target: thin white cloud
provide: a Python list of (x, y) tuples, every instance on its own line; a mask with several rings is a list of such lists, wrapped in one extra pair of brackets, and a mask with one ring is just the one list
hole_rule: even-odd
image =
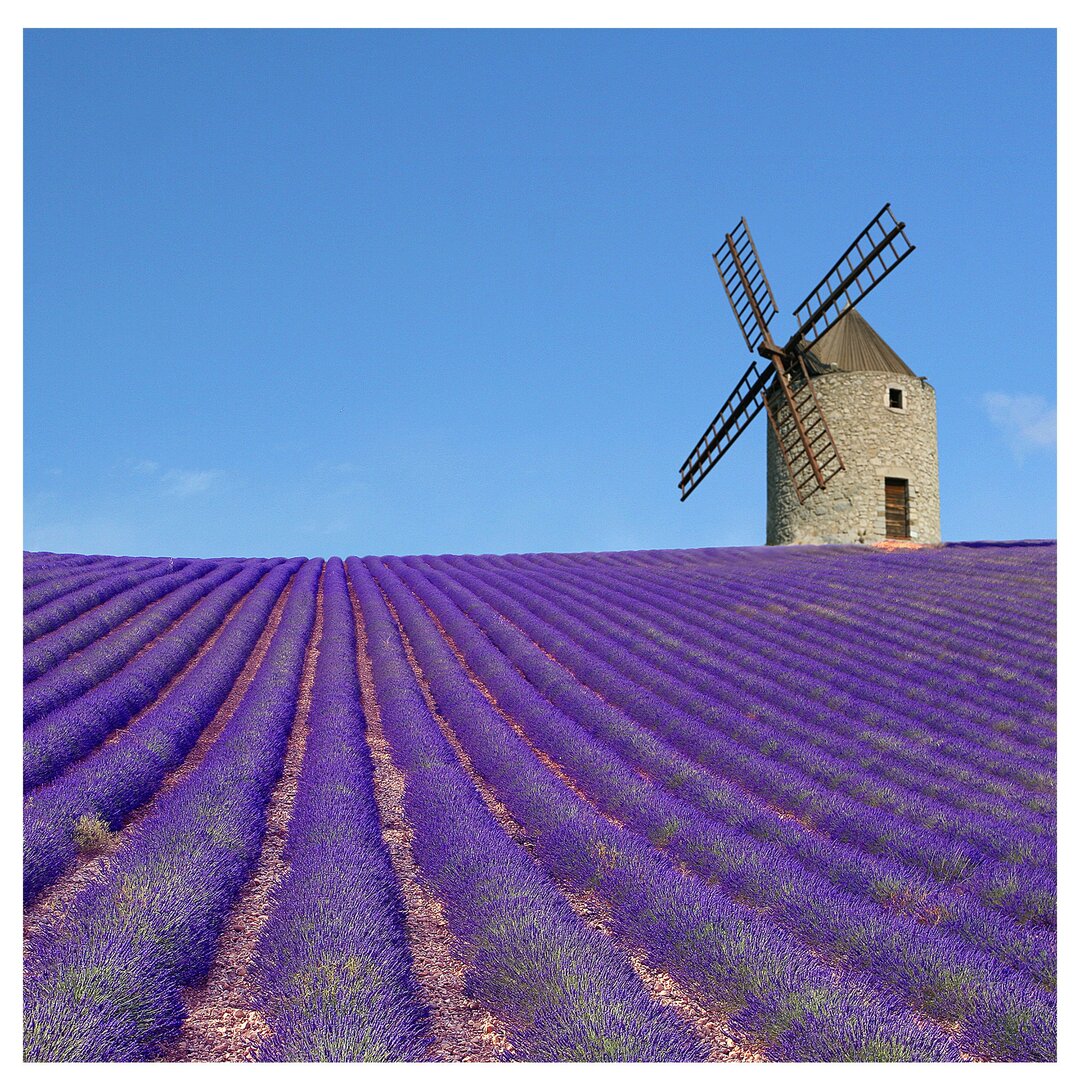
[(1005, 435), (1013, 449), (1020, 455), (1026, 450), (1053, 447), (1056, 443), (1056, 406), (1050, 404), (1042, 395), (1028, 394), (1010, 394), (999, 392), (989, 392), (983, 395), (983, 406), (991, 422)]
[(210, 489), (222, 475), (219, 470), (193, 470), (171, 469), (161, 475), (160, 479), (166, 486), (166, 491), (170, 494), (182, 498), (202, 493)]
[(318, 536), (335, 536), (343, 534), (349, 530), (353, 523), (343, 518), (321, 522), (315, 522), (304, 524), (300, 529), (305, 535)]
[(166, 468), (156, 461), (144, 459), (136, 461), (127, 461), (126, 467), (132, 475), (141, 477), (153, 484), (158, 485), (167, 495), (179, 498), (185, 498), (203, 493), (213, 488), (224, 474), (220, 469), (198, 469)]

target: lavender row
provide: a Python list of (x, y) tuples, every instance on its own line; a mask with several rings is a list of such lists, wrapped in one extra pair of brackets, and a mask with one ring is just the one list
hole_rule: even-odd
[(154, 579), (119, 594), (100, 606), (80, 616), (56, 630), (41, 636), (23, 649), (23, 684), (37, 679), (72, 655), (87, 648), (164, 596), (188, 583), (207, 576), (218, 567), (232, 565), (237, 571), (242, 563), (230, 561), (223, 563), (193, 561), (183, 568)]
[[(678, 603), (687, 604), (704, 615), (714, 615), (718, 603), (730, 618), (735, 602), (746, 602), (756, 620), (781, 626), (790, 639), (805, 643), (810, 653), (820, 651), (821, 639), (862, 650), (865, 646), (864, 629), (872, 627), (876, 660), (883, 675), (901, 679), (913, 669), (899, 654), (920, 657), (916, 670), (925, 677), (907, 682), (915, 690), (928, 680), (943, 679), (945, 691), (955, 688), (959, 671), (963, 678), (985, 678), (985, 665), (977, 665), (978, 644), (971, 636), (972, 601), (956, 599), (940, 626), (932, 630), (914, 618), (909, 605), (890, 599), (895, 591), (872, 575), (834, 574), (821, 580), (759, 574), (717, 584), (696, 586), (681, 577), (621, 566), (600, 558), (585, 564), (572, 562), (572, 557), (554, 557), (576, 571), (586, 567), (612, 575), (620, 582), (626, 578), (664, 589)], [(1007, 647), (999, 638), (988, 643), (990, 656), (1009, 657), (1014, 665), (1045, 666), (1048, 651), (1045, 641), (1053, 637), (1051, 627), (1024, 651), (1016, 644)], [(933, 643), (957, 646), (957, 627), (963, 627), (963, 649), (955, 649), (950, 663), (935, 665), (928, 655)], [(996, 711), (993, 698), (979, 682), (971, 687), (991, 716)], [(841, 664), (844, 660), (844, 648), (831, 650)], [(787, 603), (777, 602), (786, 595), (796, 597)], [(986, 731), (979, 731), (977, 737), (985, 740)], [(1011, 749), (1000, 737), (997, 743)], [(968, 590), (961, 585), (958, 590), (967, 595)], [(790, 618), (797, 611), (799, 619)]]
[(160, 698), (129, 725), (122, 738), (76, 762), (49, 783), (35, 789), (24, 810), (24, 904), (28, 904), (78, 860), (76, 829), (81, 818), (100, 819), (111, 829), (119, 829), (133, 811), (145, 803), (156, 791), (167, 773), (181, 764), (193, 745), (224, 703), (258, 641), (278, 599), (303, 560), (296, 559), (270, 570), (244, 599), (240, 609), (211, 648)]
[[(958, 604), (966, 604), (968, 595), (973, 594), (978, 606), (970, 614), (968, 626), (975, 639), (991, 644), (1012, 641), (1022, 650), (1031, 647), (1032, 635), (1036, 640), (1052, 629), (1052, 621), (1042, 612), (1043, 605), (1031, 597), (1021, 612), (1012, 598), (1003, 602), (1000, 582), (981, 580), (970, 560), (958, 561), (951, 549), (930, 553), (925, 551), (915, 563), (897, 564), (892, 556), (884, 563), (880, 554), (861, 550), (844, 551), (831, 548), (807, 559), (804, 552), (781, 552), (776, 559), (769, 559), (768, 552), (753, 548), (737, 570), (739, 580), (766, 580), (774, 574), (794, 573), (798, 579), (817, 589), (826, 588), (838, 575), (863, 582), (870, 590), (867, 602), (902, 609), (926, 637), (933, 638), (934, 629), (950, 619)], [(723, 552), (707, 560), (678, 560), (675, 569), (664, 552), (655, 552), (638, 561), (643, 568), (662, 571), (681, 581), (693, 581), (703, 588), (715, 588), (728, 582), (729, 557)], [(1046, 598), (1045, 574), (1040, 584), (1039, 597)], [(611, 556), (597, 556), (602, 561), (615, 565)]]
[[(636, 684), (658, 694), (663, 701), (698, 719), (707, 719), (714, 730), (747, 749), (763, 746), (768, 754), (789, 759), (776, 762), (776, 768), (794, 768), (802, 777), (795, 782), (805, 786), (808, 773), (818, 773), (811, 789), (819, 796), (832, 797), (834, 787), (842, 787), (843, 773), (831, 768), (827, 756), (795, 741), (775, 739), (775, 727), (783, 719), (776, 714), (769, 725), (745, 717), (740, 709), (719, 709), (708, 693), (690, 692), (679, 682), (639, 662), (637, 658), (646, 647), (632, 637), (625, 646), (616, 645), (594, 630), (597, 618), (591, 609), (577, 608), (588, 624), (561, 609), (554, 609), (540, 597), (501, 576), (494, 579), (504, 594), (516, 594), (534, 616), (540, 616), (538, 633), (550, 633), (552, 625), (574, 635), (573, 640), (587, 647), (589, 654), (611, 663)], [(1045, 837), (1029, 837), (1026, 827), (1002, 829), (998, 823), (988, 830), (957, 829), (955, 820), (935, 812), (924, 817), (934, 823), (936, 833), (951, 828), (954, 843), (959, 843), (965, 869), (957, 876), (968, 876), (975, 864), (984, 864), (980, 872), (996, 879), (986, 882), (989, 893), (998, 891), (997, 877), (1014, 871), (1018, 864), (1028, 863), (1027, 892), (1033, 897), (1032, 914), (1040, 919), (1052, 918), (1053, 876), (1050, 868), (1031, 874), (1031, 866), (1053, 863), (1053, 848)], [(906, 829), (920, 826), (924, 819), (910, 802), (899, 804), (909, 820)], [(865, 795), (856, 782), (848, 792), (856, 804), (874, 801), (872, 796)], [(885, 820), (898, 809), (893, 799), (874, 815)], [(786, 807), (794, 810), (805, 798), (805, 791), (793, 790), (797, 803)], [(1016, 908), (1016, 897), (1011, 895), (1008, 902)]]
[[(868, 627), (872, 627), (874, 677), (868, 689), (887, 702), (887, 694), (921, 694), (932, 705), (953, 704), (945, 694), (956, 692), (956, 671), (939, 673), (943, 693), (936, 696), (925, 693), (926, 680), (933, 678), (920, 663), (915, 678), (910, 666), (892, 661), (883, 640), (891, 625), (879, 612), (868, 612), (857, 632), (835, 621), (836, 598), (830, 596), (826, 616), (801, 610), (796, 621), (785, 612), (777, 616), (771, 612), (777, 593), (784, 591), (785, 581), (777, 576), (768, 587), (751, 590), (741, 583), (727, 587), (722, 593), (701, 598), (672, 586), (624, 571), (617, 574), (615, 588), (623, 589), (628, 582), (642, 581), (644, 588), (665, 598), (678, 607), (683, 616), (715, 631), (718, 605), (724, 614), (724, 631), (753, 660), (757, 658), (756, 635), (771, 630), (785, 658), (785, 669), (796, 672), (822, 652), (825, 642), (829, 642), (828, 660), (837, 672), (852, 670), (851, 659), (866, 656)], [(1012, 739), (989, 733), (982, 726), (972, 733), (977, 747), (989, 745), (1003, 757), (1031, 754), (1018, 747)], [(895, 647), (922, 655), (926, 647), (925, 638), (902, 631)], [(1016, 707), (1006, 711), (996, 705), (986, 710), (989, 718), (1013, 721)], [(592, 566), (574, 567), (574, 573), (593, 571)], [(1046, 754), (1039, 752), (1031, 760), (1047, 760)], [(955, 624), (949, 638), (955, 643), (957, 636)], [(815, 625), (815, 619), (827, 622), (825, 629)], [(1047, 653), (1044, 649), (1041, 662), (1045, 667)], [(739, 618), (738, 608), (750, 613)], [(925, 723), (932, 730), (934, 726), (932, 719)], [(950, 736), (958, 734), (953, 724)]]
[(67, 556), (63, 554), (45, 551), (38, 551), (34, 552), (23, 550), (23, 562), (25, 567), (46, 566), (68, 558), (76, 558), (86, 561), (98, 558), (98, 556)]
[[(700, 574), (672, 568), (658, 561), (641, 560), (631, 565), (609, 556), (598, 556), (588, 562), (596, 568), (640, 575), (706, 596), (729, 595), (738, 589), (761, 595), (760, 608), (772, 601), (781, 612), (799, 608), (809, 619), (831, 615), (833, 608), (878, 628), (885, 641), (897, 641), (896, 635), (913, 630), (920, 641), (930, 644), (953, 633), (956, 613), (963, 610), (967, 630), (979, 644), (1001, 645), (1001, 627), (995, 635), (992, 630), (996, 618), (1006, 622), (1005, 633), (1020, 634), (1016, 624), (1023, 623), (1023, 633), (1013, 642), (1018, 656), (1025, 657), (1039, 648), (1035, 645), (1053, 625), (1045, 619), (1025, 620), (1021, 606), (1013, 599), (1003, 611), (993, 610), (1001, 598), (974, 590), (972, 581), (958, 574), (952, 587), (929, 605), (926, 597), (932, 590), (923, 571), (920, 577), (899, 578), (886, 572), (879, 559), (869, 554), (849, 554), (841, 558), (835, 554), (811, 570), (798, 560), (779, 561), (762, 559), (757, 565), (741, 566), (737, 572)], [(772, 579), (788, 583), (786, 588), (769, 590)], [(550, 556), (564, 561), (581, 561), (573, 556)]]
[[(960, 671), (982, 706), (993, 708), (993, 691), (1009, 690), (1008, 678), (987, 680), (986, 658), (1008, 660), (1014, 673), (1034, 665), (1043, 667), (1054, 632), (1052, 617), (1024, 631), (1022, 638), (1009, 633), (1020, 618), (1022, 606), (1010, 590), (1008, 602), (1001, 602), (998, 594), (973, 591), (971, 582), (959, 574), (950, 592), (940, 599), (932, 615), (921, 614), (919, 608), (925, 577), (918, 577), (919, 589), (913, 589), (911, 580), (894, 581), (881, 573), (879, 561), (866, 555), (862, 560), (837, 562), (832, 572), (808, 577), (798, 583), (793, 596), (806, 598), (798, 603), (800, 619), (786, 623), (793, 635), (812, 641), (815, 626), (822, 628), (829, 637), (852, 637), (856, 632), (847, 628), (851, 622), (872, 627), (882, 660), (890, 669), (903, 673), (904, 665), (889, 657), (890, 650), (920, 656), (919, 668), (933, 678), (935, 661), (929, 656), (932, 645), (957, 645), (957, 627), (963, 627), (963, 649), (953, 649), (947, 664), (942, 664), (936, 673), (945, 676), (947, 685), (955, 686)], [(766, 608), (781, 595), (769, 587), (768, 575), (748, 575), (760, 600), (755, 606), (761, 617), (769, 618)], [(705, 598), (727, 597), (734, 584), (727, 582), (693, 589)], [(679, 574), (669, 584), (681, 590), (691, 588)], [(975, 623), (989, 623), (991, 628), (982, 633), (975, 633)], [(812, 602), (825, 598), (825, 607)], [(1050, 595), (1044, 583), (1043, 597)], [(618, 569), (620, 578), (627, 569)]]
[(109, 574), (100, 580), (76, 589), (38, 608), (24, 618), (24, 645), (54, 630), (126, 589), (166, 572), (168, 564), (161, 561), (155, 561), (152, 565), (132, 568), (125, 567)]
[[(868, 603), (902, 611), (926, 637), (933, 638), (934, 627), (947, 626), (959, 606), (967, 606), (974, 600), (973, 609), (966, 612), (966, 624), (974, 639), (995, 646), (1011, 642), (1023, 656), (1032, 645), (1054, 631), (1052, 614), (1053, 594), (1046, 586), (1053, 572), (1039, 571), (1037, 592), (1020, 602), (1013, 580), (1005, 590), (999, 580), (981, 578), (973, 561), (958, 556), (953, 548), (919, 554), (919, 558), (898, 564), (893, 556), (883, 563), (881, 554), (857, 550), (845, 552), (825, 548), (813, 561), (783, 552), (779, 563), (766, 562), (759, 551), (740, 571), (740, 577), (765, 579), (790, 567), (809, 585), (825, 588), (838, 575), (859, 581), (869, 588)], [(726, 559), (711, 559), (706, 573), (694, 576), (705, 586), (718, 584), (716, 569), (725, 565)], [(684, 564), (677, 575), (683, 581), (688, 577)], [(646, 565), (655, 565), (654, 560), (646, 560)]]
[(547, 870), (578, 891), (593, 891), (610, 908), (614, 931), (628, 946), (645, 951), (649, 960), (729, 1014), (733, 1033), (767, 1041), (768, 1056), (783, 1060), (940, 1060), (957, 1056), (945, 1037), (916, 1023), (890, 996), (876, 994), (868, 982), (849, 976), (844, 979), (807, 955), (805, 948), (752, 911), (734, 904), (718, 889), (682, 875), (646, 841), (613, 824), (568, 790), (515, 734), (468, 677), (411, 593), (381, 565), (365, 560), (399, 613), (440, 712), (452, 727), (476, 770), (496, 789), (501, 800), (535, 840), (535, 853)]
[[(866, 713), (861, 699), (872, 690), (872, 672), (864, 669), (858, 685), (836, 686), (832, 666), (807, 656), (796, 661), (813, 676), (814, 684), (803, 683), (793, 671), (792, 650), (777, 649), (777, 657), (759, 672), (749, 673), (744, 664), (728, 662), (728, 628), (691, 633), (680, 623), (674, 631), (665, 618), (662, 631), (657, 629), (657, 616), (648, 616), (648, 604), (632, 607), (622, 595), (630, 589), (605, 591), (603, 604), (598, 604), (593, 584), (584, 592), (575, 581), (561, 580), (553, 586), (549, 579), (528, 576), (528, 588), (609, 636), (676, 678), (723, 702), (734, 694), (735, 704), (756, 696), (762, 708), (768, 707), (780, 724), (794, 725), (835, 757), (864, 760), (879, 778), (873, 797), (891, 801), (890, 788), (897, 784), (913, 789), (915, 800), (928, 796), (956, 805), (955, 818), (973, 828), (993, 832), (1001, 816), (1038, 834), (1052, 831), (1052, 803), (1028, 791), (1022, 807), (993, 793), (966, 792), (956, 777), (951, 785), (920, 784), (916, 766), (927, 772), (953, 777), (957, 767), (947, 761), (938, 761), (926, 747), (911, 751), (907, 769), (897, 769), (894, 761), (874, 759), (864, 741), (850, 733)], [(946, 812), (929, 805), (927, 815)], [(1043, 774), (1041, 786), (1052, 784), (1052, 778)], [(767, 643), (771, 635), (763, 629), (760, 635)]]
[[(921, 686), (917, 677), (906, 681), (904, 693), (927, 702), (933, 709), (931, 727), (941, 733), (943, 751), (963, 756), (967, 742), (987, 746), (1006, 755), (1011, 754), (1037, 768), (1046, 768), (1053, 760), (1054, 737), (1045, 726), (1051, 718), (1045, 714), (1053, 710), (1053, 686), (1043, 686), (1048, 695), (1036, 711), (1027, 711), (1028, 722), (1038, 713), (1040, 727), (1029, 730), (1027, 725), (1018, 724), (1014, 715), (1000, 712), (996, 702), (988, 701), (978, 687), (976, 675), (949, 674), (947, 671), (934, 677), (942, 689), (939, 697), (934, 698), (928, 690)], [(980, 651), (968, 634), (967, 617), (958, 616), (947, 638), (950, 651), (977, 653), (992, 657), (1012, 652), (1015, 647), (1000, 643)], [(904, 673), (903, 665), (890, 664), (887, 656), (880, 659), (881, 677), (900, 679)], [(1021, 661), (1038, 671), (1047, 669), (1049, 651), (1043, 646), (1036, 657)], [(928, 648), (927, 639), (909, 635), (907, 645), (914, 654)], [(858, 635), (851, 631), (850, 648), (857, 654), (863, 652)], [(897, 622), (904, 619), (903, 611), (893, 613)], [(962, 627), (962, 637), (957, 638), (957, 626)], [(761, 618), (768, 619), (768, 613), (762, 610)], [(868, 588), (882, 589), (880, 584)]]
[(449, 926), (460, 944), (468, 970), (466, 989), (506, 1023), (517, 1057), (529, 1060), (702, 1060), (705, 1051), (678, 1019), (648, 996), (631, 967), (604, 936), (586, 927), (537, 864), (498, 827), (434, 720), (413, 675), (398, 630), (370, 573), (355, 559), (348, 560), (349, 575), (366, 625), (377, 701), (394, 762), (405, 775), (405, 810), (413, 830), (413, 853), (427, 881), (442, 900)]
[[(911, 626), (909, 614), (877, 599), (856, 621), (836, 611), (841, 599), (830, 594), (824, 605), (800, 605), (797, 620), (788, 610), (774, 615), (769, 593), (763, 587), (752, 603), (757, 619), (783, 633), (796, 662), (805, 653), (818, 654), (821, 639), (836, 643), (829, 653), (839, 669), (846, 669), (848, 653), (858, 658), (866, 654), (866, 633), (872, 633), (875, 682), (881, 681), (883, 691), (893, 689), (914, 707), (936, 713), (929, 728), (938, 730), (945, 752), (963, 756), (971, 744), (1044, 767), (1052, 760), (1053, 737), (1044, 730), (1029, 731), (1017, 723), (1017, 704), (995, 700), (978, 684), (978, 669), (968, 670), (954, 658), (969, 655), (986, 666), (986, 658), (1010, 656), (1014, 669), (1021, 664), (1034, 698), (1022, 714), (1044, 725), (1048, 708), (1053, 708), (1053, 685), (1044, 681), (1031, 681), (1026, 672), (1045, 672), (1050, 651), (1044, 643), (1036, 654), (1022, 659), (1001, 642), (979, 650), (967, 631), (969, 608), (955, 611), (951, 626), (938, 632), (936, 641), (949, 656), (949, 664), (933, 675), (923, 659), (934, 644), (923, 627)], [(717, 604), (727, 607), (729, 589), (713, 594), (696, 590), (689, 594), (680, 581), (663, 585), (676, 603), (690, 607), (703, 618), (715, 617)], [(845, 593), (860, 588), (872, 594), (887, 593), (882, 584), (869, 581), (853, 585), (845, 579)], [(834, 594), (839, 581), (825, 582)], [(916, 722), (913, 732), (917, 735), (922, 728)], [(957, 707), (962, 706), (965, 717), (958, 716)], [(964, 700), (956, 701), (958, 690)]]
[[(506, 684), (517, 698), (535, 692), (604, 746), (606, 754), (626, 762), (628, 772), (614, 760), (597, 773), (613, 767), (628, 779), (627, 791), (638, 791), (642, 776), (663, 786), (663, 797), (672, 794), (717, 824), (698, 827), (702, 836), (719, 829), (716, 855), (726, 850), (760, 851), (754, 858), (794, 860), (843, 892), (908, 920), (932, 922), (966, 947), (983, 951), (1047, 988), (1055, 985), (1055, 937), (1044, 929), (1018, 925), (998, 911), (988, 911), (971, 898), (942, 887), (927, 876), (888, 857), (870, 855), (819, 836), (754, 805), (738, 787), (717, 778), (570, 677), (515, 626), (454, 580), (414, 559), (391, 562), (396, 572), (454, 625), (454, 637), (489, 687)], [(642, 802), (636, 813), (652, 814), (654, 809)], [(444, 607), (451, 601), (470, 621)], [(525, 691), (518, 672), (533, 688)], [(482, 631), (491, 646), (475, 636)]]
[(374, 795), (372, 761), (364, 738), (365, 720), (360, 704), (354, 615), (340, 559), (328, 561), (323, 578), (323, 621), (308, 717), (305, 751), (284, 854), (289, 871), (271, 897), (271, 913), (260, 937), (254, 967), (259, 986), (258, 1003), (274, 1034), (258, 1055), (265, 1061), (396, 1061), (425, 1059), (430, 1041), (426, 1013), (414, 975), (404, 929), (402, 901), (384, 840)]
[(45, 716), (27, 728), (24, 734), (24, 786), (27, 791), (51, 779), (98, 744), (113, 730), (129, 722), (139, 711), (152, 703), (172, 679), (192, 659), (203, 644), (222, 624), (229, 612), (266, 572), (265, 563), (248, 567), (216, 588), (171, 629), (160, 637), (130, 663), (79, 698)]
[[(808, 726), (813, 728), (816, 711), (811, 703), (789, 698), (786, 709), (773, 704), (781, 699), (775, 679), (757, 678), (759, 691), (755, 697), (729, 693), (676, 656), (623, 629), (607, 615), (602, 604), (572, 605), (532, 578), (526, 588), (502, 576), (491, 577), (507, 593), (594, 654), (612, 661), (641, 685), (673, 705), (707, 721), (743, 747), (766, 747), (771, 760), (799, 771), (816, 789), (841, 792), (857, 802), (868, 804), (914, 828), (931, 819), (937, 832), (969, 847), (981, 861), (1012, 862), (1050, 870), (1054, 861), (1052, 822), (1006, 821), (967, 811), (954, 811), (935, 805), (918, 794), (871, 781), (859, 766), (857, 742), (854, 765), (832, 753), (832, 739), (818, 746), (803, 737)], [(754, 717), (767, 715), (767, 722)]]
[[(1021, 910), (1023, 906), (1017, 894), (1017, 882), (1015, 868), (1008, 863), (996, 870), (988, 872), (988, 879), (983, 882), (984, 894), (995, 897), (994, 903), (1003, 903), (1015, 910)], [(1036, 900), (1034, 907), (1039, 918), (1047, 917), (1053, 906), (1053, 892), (1052, 875), (1043, 874), (1042, 880), (1032, 883)], [(1027, 837), (1012, 830), (1010, 843), (1015, 842), (1016, 846), (1015, 854), (1022, 856), (1030, 847)]]
[(755, 798), (791, 814), (833, 838), (873, 854), (884, 854), (929, 873), (935, 880), (948, 883), (961, 882), (984, 902), (1020, 919), (1053, 926), (1056, 888), (1052, 876), (1027, 869), (1019, 876), (1017, 867), (992, 867), (978, 872), (979, 854), (967, 844), (920, 829), (808, 781), (804, 774), (728, 737), (715, 720), (709, 722), (653, 693), (635, 681), (636, 665), (609, 648), (605, 658), (583, 648), (498, 589), (490, 587), (477, 572), (465, 571), (451, 559), (426, 559), (429, 564), (448, 571), (522, 629), (586, 685), (668, 743), (721, 777), (732, 781)]
[(754, 702), (773, 716), (797, 723), (797, 733), (835, 756), (856, 761), (860, 769), (886, 781), (873, 795), (888, 800), (889, 787), (898, 785), (963, 813), (974, 811), (992, 818), (1026, 822), (1034, 834), (1052, 827), (1053, 802), (1009, 785), (1000, 792), (986, 790), (980, 774), (959, 775), (955, 761), (940, 758), (927, 746), (910, 747), (888, 739), (888, 754), (875, 756), (861, 730), (868, 705), (887, 709), (893, 702), (872, 680), (877, 668), (863, 668), (851, 682), (840, 683), (832, 656), (828, 665), (812, 656), (798, 656), (798, 650), (762, 625), (755, 636), (726, 620), (722, 630), (700, 628), (659, 597), (625, 584), (617, 590), (585, 571), (570, 577), (559, 571), (527, 578), (534, 589), (579, 611), (595, 607), (620, 640), (672, 675), (720, 700), (737, 703)]
[(205, 976), (212, 961), (217, 938), (233, 902), (257, 860), (265, 830), (268, 798), (282, 770), (284, 749), (295, 716), (304, 656), (315, 617), (315, 596), (321, 564), (316, 559), (300, 568), (266, 657), (235, 714), (197, 769), (163, 798), (135, 836), (110, 861), (105, 873), (77, 897), (65, 921), (53, 934), (37, 942), (28, 959), (24, 1020), (24, 1056), (31, 1061), (135, 1061), (148, 1059), (179, 1030), (185, 1014), (180, 991)]
[[(874, 903), (846, 893), (793, 859), (714, 821), (629, 768), (576, 722), (546, 701), (447, 597), (397, 560), (386, 560), (428, 606), (497, 703), (537, 747), (552, 757), (593, 804), (738, 900), (764, 913), (772, 924), (782, 926), (812, 950), (848, 971), (865, 972), (879, 995), (883, 989), (898, 993), (912, 1008), (959, 1027), (961, 1045), (968, 1053), (1010, 1059), (1053, 1056), (1054, 1012), (1052, 999), (981, 951), (960, 944), (938, 929), (884, 911)], [(1030, 1017), (1024, 1025), (1017, 1025), (1016, 1016)]]
[(73, 572), (58, 577), (54, 575), (47, 580), (39, 583), (30, 583), (24, 580), (23, 603), (24, 616), (43, 605), (77, 589), (101, 581), (110, 576), (122, 567), (127, 572), (167, 566), (166, 560), (137, 558), (117, 559), (115, 564), (105, 566), (93, 565), (79, 568)]
[(47, 558), (27, 559), (24, 555), (24, 569), (23, 582), (24, 588), (60, 577), (81, 572), (86, 568), (122, 565), (132, 560), (128, 558), (120, 558), (109, 556), (53, 555)]
[[(126, 592), (28, 647), (24, 653), (24, 670), (28, 663), (35, 669), (48, 655), (71, 641), (87, 641), (86, 647), (79, 655), (49, 670), (24, 688), (23, 721), (26, 727), (78, 697), (118, 671), (145, 647), (153, 642), (199, 600), (240, 571), (242, 563), (222, 565), (200, 576), (182, 570), (180, 580), (156, 579)], [(122, 604), (121, 612), (133, 603), (145, 608), (150, 597), (156, 600), (168, 594), (170, 586), (178, 584), (182, 587), (141, 615), (131, 616), (129, 624), (112, 634), (91, 637), (93, 626), (79, 627), (85, 619), (97, 624), (101, 618), (116, 618), (117, 610), (106, 611), (116, 604)], [(34, 651), (37, 645), (46, 645), (49, 650)]]
[[(905, 723), (932, 731), (932, 721), (921, 720), (922, 707), (904, 703), (919, 677), (908, 667), (905, 678), (890, 674), (889, 649), (882, 644), (880, 624), (857, 635), (840, 627), (825, 632), (805, 625), (801, 610), (798, 622), (785, 614), (773, 615), (767, 594), (759, 597), (740, 588), (713, 598), (711, 602), (696, 600), (662, 582), (657, 583), (640, 575), (561, 565), (556, 571), (536, 566), (528, 578), (563, 587), (565, 582), (591, 592), (602, 588), (606, 598), (653, 624), (660, 620), (661, 627), (648, 626), (649, 640), (679, 648), (681, 654), (705, 670), (718, 663), (717, 646), (723, 645), (723, 661), (734, 664), (735, 677), (745, 676), (769, 657), (784, 661), (769, 672), (811, 696), (831, 698), (865, 712), (865, 706), (888, 707), (898, 699), (907, 712)], [(988, 751), (973, 744), (964, 750), (969, 753), (998, 754), (998, 761), (1015, 760), (1018, 750), (1014, 744), (1005, 752)], [(858, 690), (838, 686), (843, 675), (854, 675)], [(864, 659), (872, 640), (873, 669), (868, 673)], [(688, 641), (705, 646), (701, 652), (685, 648)], [(826, 648), (827, 666), (819, 658)], [(630, 597), (644, 605), (630, 606)], [(720, 613), (724, 617), (720, 628), (716, 622)]]

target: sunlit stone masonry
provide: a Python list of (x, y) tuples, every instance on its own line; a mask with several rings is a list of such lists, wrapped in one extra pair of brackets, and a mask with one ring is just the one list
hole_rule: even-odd
[[(855, 310), (850, 312), (813, 345), (819, 373), (812, 376), (812, 385), (845, 467), (829, 481), (827, 489), (814, 491), (800, 503), (773, 431), (767, 431), (767, 508), (766, 539), (768, 544), (872, 543), (899, 538), (932, 545), (941, 541), (935, 392), (926, 379), (916, 375)], [(777, 403), (782, 424), (787, 404)]]

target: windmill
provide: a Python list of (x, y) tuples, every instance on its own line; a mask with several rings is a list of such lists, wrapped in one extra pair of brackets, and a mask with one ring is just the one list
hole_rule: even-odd
[[(778, 308), (745, 218), (726, 237), (712, 257), (749, 352), (758, 354), (766, 363), (752, 362), (680, 468), (679, 488), (684, 502), (764, 407), (793, 490), (800, 504), (846, 468), (814, 387), (814, 379), (829, 369), (815, 354), (812, 347), (851, 313), (856, 305), (915, 249), (887, 203), (861, 232), (793, 313), (798, 325), (784, 346), (778, 346), (769, 329)], [(936, 483), (936, 432), (935, 428), (934, 470)]]

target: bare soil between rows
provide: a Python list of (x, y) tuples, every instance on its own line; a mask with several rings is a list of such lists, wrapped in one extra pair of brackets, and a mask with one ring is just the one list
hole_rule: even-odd
[(307, 646), (294, 718), (287, 743), (282, 773), (271, 793), (266, 812), (266, 831), (256, 866), (238, 897), (220, 935), (216, 956), (204, 982), (181, 992), (187, 1014), (178, 1037), (157, 1056), (159, 1061), (228, 1062), (256, 1060), (259, 1047), (273, 1032), (254, 1004), (256, 988), (251, 968), (260, 934), (272, 908), (272, 893), (284, 880), (289, 869), (283, 854), (303, 760), (314, 676), (323, 626), (323, 589), (320, 575), (313, 630)]

